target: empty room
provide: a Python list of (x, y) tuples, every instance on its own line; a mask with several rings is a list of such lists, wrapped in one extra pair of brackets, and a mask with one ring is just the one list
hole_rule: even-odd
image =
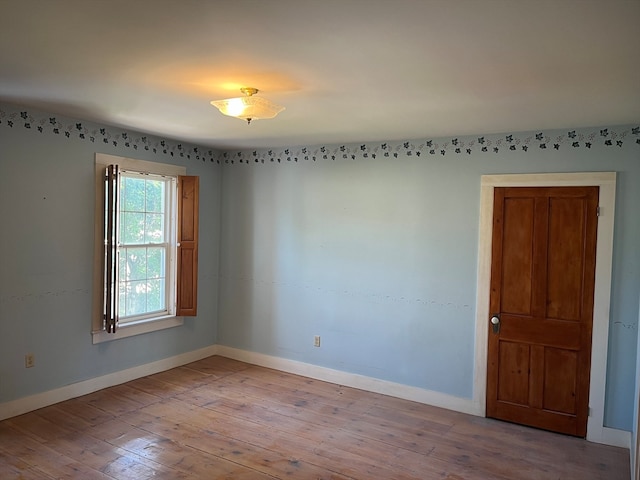
[(0, 0), (0, 347), (0, 479), (203, 479), (640, 480), (639, 445), (640, 179), (640, 0)]

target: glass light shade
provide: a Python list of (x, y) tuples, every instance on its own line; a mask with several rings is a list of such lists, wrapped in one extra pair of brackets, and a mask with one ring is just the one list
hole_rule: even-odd
[(211, 101), (212, 105), (219, 109), (222, 114), (246, 120), (249, 122), (252, 120), (273, 118), (286, 107), (279, 106), (264, 98), (250, 95), (246, 96), (215, 101)]

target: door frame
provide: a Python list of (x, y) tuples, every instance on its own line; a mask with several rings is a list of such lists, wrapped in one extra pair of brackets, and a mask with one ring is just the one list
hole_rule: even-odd
[(587, 440), (612, 445), (625, 446), (625, 440), (616, 435), (616, 430), (604, 427), (604, 412), (609, 324), (609, 313), (611, 289), (616, 178), (616, 172), (580, 172), (569, 173), (482, 175), (481, 182), (478, 269), (476, 311), (475, 360), (473, 399), (473, 409), (477, 415), (486, 416), (486, 397), (488, 334), (487, 323), (490, 315), (489, 308), (493, 219), (493, 200), (495, 187), (544, 187), (577, 186), (599, 186), (599, 213), (597, 231), (596, 268), (595, 280), (589, 402), (590, 412), (587, 424)]

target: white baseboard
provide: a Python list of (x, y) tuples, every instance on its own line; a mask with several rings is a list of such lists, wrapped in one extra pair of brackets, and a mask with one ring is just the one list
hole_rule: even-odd
[(72, 384), (52, 390), (0, 404), (0, 420), (16, 416), (66, 400), (84, 395), (109, 387), (121, 384), (138, 378), (157, 373), (190, 363), (216, 354), (218, 348), (214, 345), (161, 360)]
[(429, 390), (331, 369), (297, 361), (280, 358), (225, 346), (218, 345), (217, 354), (226, 357), (248, 363), (299, 375), (319, 380), (404, 399), (469, 414), (476, 414), (472, 400)]
[(631, 432), (626, 431), (607, 427), (603, 427), (601, 441), (596, 442), (603, 444), (627, 449), (631, 450)]
[(612, 446), (625, 448), (631, 450), (631, 432), (602, 426), (601, 419), (597, 419), (595, 420), (590, 417), (589, 422), (598, 423), (595, 425), (588, 424), (588, 426), (586, 439), (591, 442)]

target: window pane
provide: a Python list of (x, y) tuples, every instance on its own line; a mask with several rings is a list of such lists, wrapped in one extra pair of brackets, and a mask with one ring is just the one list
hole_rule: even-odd
[(121, 229), (120, 233), (121, 237), (121, 243), (128, 244), (141, 244), (144, 240), (145, 218), (145, 214), (141, 212), (125, 212), (121, 214)]
[(165, 284), (164, 279), (158, 279), (156, 280), (149, 280), (147, 283), (147, 311), (151, 312), (156, 311), (165, 310), (165, 301), (164, 288)]
[(137, 281), (135, 282), (120, 282), (119, 295), (119, 316), (123, 318), (146, 313), (146, 290), (144, 281)]
[(160, 213), (164, 212), (164, 198), (165, 182), (160, 180), (146, 180), (146, 212), (156, 212)]
[(120, 271), (119, 273), (121, 281), (143, 280), (147, 278), (147, 264), (146, 247), (139, 248), (122, 248), (120, 252)]
[(165, 278), (165, 249), (160, 247), (156, 248), (151, 247), (147, 249), (147, 278)]
[(147, 282), (143, 280), (144, 281), (137, 281), (129, 282), (125, 285), (126, 295), (126, 316), (140, 315), (146, 313)]
[(145, 180), (141, 178), (136, 178), (122, 177), (121, 182), (121, 210), (140, 212), (144, 211), (145, 203)]
[(147, 213), (145, 216), (146, 221), (145, 230), (145, 243), (164, 243), (164, 231), (163, 226), (164, 215), (159, 213)]
[(119, 297), (118, 314), (120, 318), (124, 318), (127, 314), (126, 307), (126, 292), (127, 284), (120, 281), (119, 286)]
[(118, 264), (119, 272), (118, 270), (119, 280), (120, 284), (128, 279), (127, 270), (127, 266), (126, 249), (120, 249), (118, 259)]

